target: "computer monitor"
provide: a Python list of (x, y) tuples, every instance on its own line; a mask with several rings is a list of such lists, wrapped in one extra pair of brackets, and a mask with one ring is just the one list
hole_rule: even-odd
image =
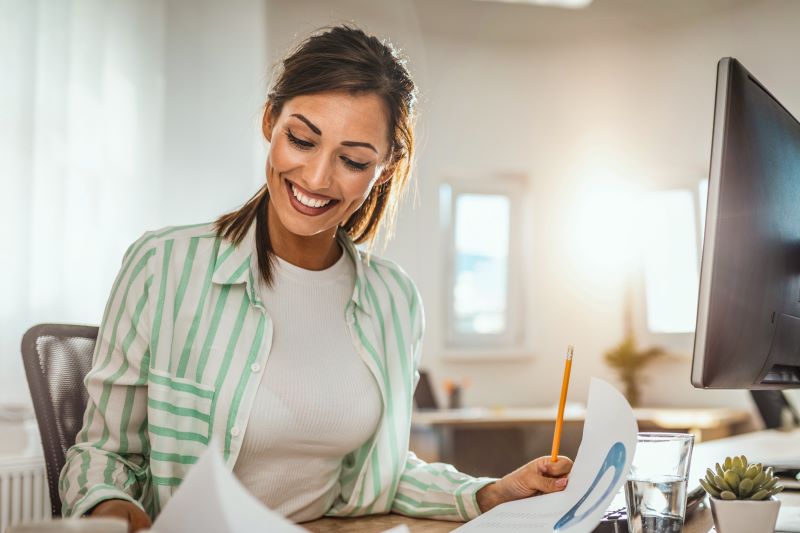
[(734, 58), (723, 58), (718, 65), (707, 206), (694, 351), (691, 379), (694, 387), (729, 389), (772, 389), (800, 387), (800, 123), (769, 91)]

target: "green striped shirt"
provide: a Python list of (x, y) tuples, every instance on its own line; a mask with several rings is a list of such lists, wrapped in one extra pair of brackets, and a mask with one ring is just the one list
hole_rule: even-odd
[[(269, 356), (273, 335), (272, 322), (258, 296), (260, 280), (252, 225), (239, 247), (215, 234), (212, 223), (147, 232), (129, 247), (114, 283), (99, 330), (92, 367), (85, 380), (89, 397), (83, 426), (68, 454), (59, 482), (64, 516), (82, 515), (103, 500), (122, 499), (137, 503), (154, 519), (214, 436), (223, 446), (223, 459), (231, 470), (237, 458), (261, 375)], [(376, 431), (361, 447), (344, 457), (340, 478), (341, 494), (328, 511), (328, 516), (354, 516), (388, 512), (464, 522), (480, 514), (474, 494), (492, 478), (474, 478), (441, 463), (426, 464), (408, 450), (412, 405), (424, 327), (424, 315), (419, 294), (411, 279), (394, 263), (360, 252), (342, 230), (337, 238), (356, 266), (356, 286), (344, 312), (355, 349), (376, 379), (382, 398), (382, 415)]]

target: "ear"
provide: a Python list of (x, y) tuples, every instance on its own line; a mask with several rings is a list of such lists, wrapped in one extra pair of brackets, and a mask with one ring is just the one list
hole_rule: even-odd
[(264, 113), (262, 117), (262, 132), (266, 140), (271, 143), (272, 133), (274, 126), (272, 115), (272, 103), (267, 103)]

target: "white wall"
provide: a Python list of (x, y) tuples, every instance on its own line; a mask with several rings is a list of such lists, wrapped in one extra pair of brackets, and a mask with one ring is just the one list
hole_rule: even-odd
[[(408, 201), (398, 221), (397, 236), (384, 255), (399, 261), (417, 281), (425, 303), (428, 325), (423, 360), (436, 379), (470, 377), (473, 384), (464, 397), (466, 404), (549, 404), (557, 398), (564, 347), (571, 342), (578, 347), (570, 395), (573, 400), (584, 400), (590, 375), (614, 379), (600, 355), (621, 339), (625, 275), (612, 250), (600, 256), (586, 241), (608, 238), (607, 213), (592, 211), (591, 199), (606, 191), (691, 186), (708, 172), (716, 61), (723, 56), (737, 56), (790, 110), (800, 113), (800, 72), (793, 67), (800, 42), (795, 26), (800, 17), (800, 3), (785, 1), (642, 2), (598, 1), (586, 12), (452, 0), (435, 2), (275, 1), (268, 1), (270, 52), (276, 60), (293, 40), (320, 26), (349, 19), (398, 44), (410, 58), (410, 66), (422, 90), (418, 179), (420, 206), (413, 212)], [(529, 217), (525, 246), (531, 257), (525, 274), (527, 315), (526, 360), (511, 362), (456, 362), (445, 359), (442, 242), (437, 231), (438, 187), (444, 178), (462, 172), (490, 172), (521, 171), (530, 176)], [(691, 335), (668, 342), (677, 355), (652, 364), (642, 402), (653, 405), (749, 405), (745, 392), (696, 391), (690, 385)], [(645, 341), (654, 340), (638, 327)]]
[(166, 5), (166, 20), (164, 66), (165, 113), (164, 120), (163, 197), (167, 205), (164, 214), (169, 223), (185, 224), (211, 220), (241, 204), (260, 187), (266, 144), (260, 132), (261, 116), (268, 82), (265, 3), (261, 0), (240, 0), (221, 2), (214, 0), (170, 0)]

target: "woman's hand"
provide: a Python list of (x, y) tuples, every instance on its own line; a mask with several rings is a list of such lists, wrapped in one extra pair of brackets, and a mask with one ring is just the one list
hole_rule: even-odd
[(93, 508), (90, 513), (90, 517), (120, 518), (129, 523), (129, 533), (134, 533), (140, 530), (151, 528), (151, 522), (147, 514), (142, 511), (139, 507), (127, 500), (111, 499), (102, 502)]
[(505, 502), (563, 490), (567, 484), (567, 476), (571, 470), (573, 463), (569, 458), (560, 455), (554, 463), (549, 455), (535, 459), (499, 480), (480, 489), (476, 495), (477, 502), (481, 512), (486, 512), (495, 506)]

